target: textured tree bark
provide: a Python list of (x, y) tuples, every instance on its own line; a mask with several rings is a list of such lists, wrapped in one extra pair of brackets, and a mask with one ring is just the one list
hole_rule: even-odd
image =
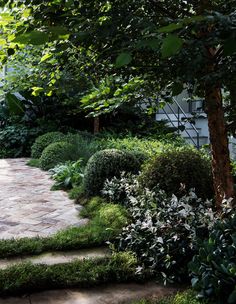
[(94, 134), (99, 133), (100, 129), (100, 121), (99, 117), (95, 117), (94, 120)]
[(229, 153), (227, 131), (224, 116), (224, 112), (222, 102), (222, 98), (221, 89), (218, 87), (210, 87), (205, 89), (206, 112), (207, 112), (211, 146), (212, 158), (212, 165), (213, 181), (215, 193), (216, 205), (217, 209), (220, 210), (223, 198), (235, 198), (233, 178), (231, 172), (230, 157)]

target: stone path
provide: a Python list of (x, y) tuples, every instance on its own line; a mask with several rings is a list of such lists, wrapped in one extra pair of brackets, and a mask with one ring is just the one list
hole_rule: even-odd
[(153, 282), (142, 284), (136, 284), (132, 283), (128, 284), (112, 284), (104, 286), (100, 286), (96, 288), (84, 289), (72, 289), (49, 291), (34, 294), (26, 297), (10, 298), (0, 299), (0, 304), (111, 304), (130, 303), (134, 300), (145, 298), (159, 299), (177, 292), (177, 288), (168, 288), (158, 285)]
[[(80, 218), (74, 204), (63, 191), (49, 191), (54, 182), (50, 178), (49, 174), (38, 169), (27, 166), (27, 159), (9, 159), (0, 161), (0, 239), (42, 236), (45, 237), (69, 226), (80, 226), (87, 221)], [(109, 304), (129, 303), (133, 300), (144, 298), (158, 298), (178, 292), (176, 288), (167, 288), (151, 282), (143, 284), (113, 284), (86, 289), (71, 289), (47, 291), (21, 297), (0, 298), (0, 304)], [(11, 265), (29, 261), (35, 264), (46, 264), (50, 265), (54, 264), (67, 263), (79, 259), (83, 259), (106, 256), (110, 252), (105, 248), (98, 248), (67, 252), (48, 253), (32, 257), (23, 257), (8, 259), (0, 259), (0, 269), (4, 269)], [(78, 210), (82, 207), (78, 206)]]
[(69, 263), (76, 260), (90, 259), (95, 258), (99, 258), (104, 257), (110, 254), (109, 248), (105, 247), (99, 247), (101, 248), (83, 249), (65, 252), (52, 252), (46, 253), (36, 256), (30, 256), (14, 258), (2, 259), (0, 259), (0, 269), (5, 269), (10, 266), (22, 263), (23, 262), (30, 262), (34, 264), (40, 264), (53, 265), (58, 264)]
[(78, 218), (78, 212), (75, 208), (73, 201), (69, 199), (67, 193), (60, 191), (49, 191), (53, 183), (48, 173), (44, 172), (37, 168), (33, 168), (26, 165), (28, 159), (0, 159), (0, 239), (18, 238), (25, 237), (33, 237), (38, 236), (45, 237), (69, 226), (78, 226), (84, 224), (86, 220)]

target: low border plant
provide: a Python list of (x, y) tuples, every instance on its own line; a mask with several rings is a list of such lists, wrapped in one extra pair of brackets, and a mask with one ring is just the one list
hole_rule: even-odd
[(131, 253), (126, 252), (126, 253), (113, 254), (111, 257), (91, 259), (80, 261), (78, 260), (70, 263), (50, 265), (34, 265), (30, 263), (25, 263), (12, 266), (0, 271), (0, 295), (5, 295), (24, 294), (28, 292), (57, 288), (80, 287), (90, 287), (109, 282), (119, 282), (140, 281), (145, 277), (137, 277), (135, 274), (136, 263), (137, 263), (135, 256)]

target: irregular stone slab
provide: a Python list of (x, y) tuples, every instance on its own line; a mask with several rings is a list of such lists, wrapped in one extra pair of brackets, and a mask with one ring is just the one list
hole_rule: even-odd
[(84, 225), (86, 221), (78, 217), (79, 213), (76, 209), (73, 201), (69, 199), (66, 192), (62, 191), (49, 191), (54, 182), (50, 178), (49, 174), (37, 168), (30, 167), (26, 165), (28, 159), (0, 159), (0, 239), (4, 239), (28, 237), (36, 237), (34, 236), (46, 237), (70, 226), (77, 226)]
[(0, 298), (0, 304), (31, 304), (30, 299), (29, 297), (21, 297), (17, 298)]
[(67, 263), (77, 260), (89, 259), (94, 258), (99, 258), (104, 257), (110, 254), (110, 253), (109, 249), (105, 247), (100, 247), (102, 248), (82, 249), (77, 251), (63, 252), (52, 252), (46, 253), (36, 256), (29, 256), (20, 258), (16, 258), (0, 259), (0, 269), (5, 269), (10, 266), (20, 264), (18, 263), (26, 262), (30, 262), (34, 264), (42, 264), (51, 265)]
[(83, 289), (79, 290), (58, 290), (45, 292), (34, 294), (30, 296), (31, 304), (98, 304), (111, 304), (130, 303), (130, 301), (145, 298), (160, 299), (166, 296), (171, 295), (177, 292), (177, 288), (169, 288), (158, 285), (152, 282), (142, 284), (136, 284), (132, 283), (128, 284), (114, 284), (107, 286), (100, 286), (96, 288)]

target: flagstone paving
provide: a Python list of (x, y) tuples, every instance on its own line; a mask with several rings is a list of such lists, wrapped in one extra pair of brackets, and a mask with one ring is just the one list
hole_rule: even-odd
[(144, 298), (159, 299), (173, 294), (177, 292), (178, 288), (169, 288), (162, 286), (158, 285), (153, 282), (149, 282), (144, 284), (137, 284), (133, 283), (127, 284), (111, 284), (104, 286), (100, 286), (95, 288), (85, 289), (70, 289), (49, 291), (33, 294), (28, 296), (15, 298), (16, 297), (1, 299), (0, 297), (0, 304), (110, 304), (131, 303), (131, 301)]
[(110, 250), (106, 247), (97, 247), (99, 248), (79, 249), (81, 250), (68, 251), (62, 252), (64, 251), (56, 252), (49, 252), (34, 256), (19, 257), (15, 258), (0, 259), (0, 269), (6, 269), (7, 267), (26, 262), (29, 262), (33, 264), (37, 264), (52, 265), (59, 264), (68, 263), (72, 262), (76, 260), (80, 260), (98, 258), (106, 257), (106, 256), (110, 255)]
[(45, 237), (65, 228), (71, 226), (79, 226), (85, 223), (86, 219), (80, 219), (78, 210), (76, 209), (73, 201), (69, 199), (67, 193), (62, 191), (49, 191), (53, 183), (49, 174), (37, 168), (30, 167), (26, 165), (28, 159), (0, 159), (0, 239), (4, 239), (28, 237), (34, 237), (38, 236)]

